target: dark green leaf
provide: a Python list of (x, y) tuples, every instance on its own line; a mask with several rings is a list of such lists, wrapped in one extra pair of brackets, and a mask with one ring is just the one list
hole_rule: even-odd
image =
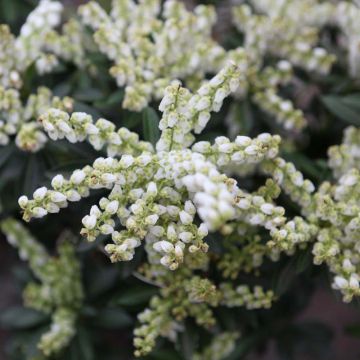
[(84, 102), (91, 102), (99, 100), (103, 98), (104, 96), (101, 90), (94, 88), (88, 88), (84, 89), (81, 89), (76, 92), (73, 96), (76, 100)]
[(24, 329), (36, 326), (42, 324), (47, 321), (48, 318), (46, 314), (37, 311), (32, 309), (26, 308), (20, 306), (16, 306), (4, 310), (0, 316), (0, 327), (8, 329)]
[(76, 338), (79, 350), (79, 352), (82, 356), (82, 358), (80, 359), (87, 360), (91, 360), (95, 359), (94, 349), (93, 347), (91, 338), (88, 331), (83, 327), (82, 327), (78, 329), (77, 337)]
[(144, 304), (148, 302), (152, 296), (158, 292), (157, 288), (153, 287), (135, 286), (137, 287), (132, 287), (128, 289), (121, 292), (119, 296), (114, 297), (114, 304), (125, 306), (134, 306)]
[(12, 154), (14, 152), (15, 148), (13, 144), (11, 144), (9, 145), (4, 147), (0, 147), (0, 168), (5, 164)]
[(96, 318), (94, 319), (93, 324), (98, 327), (109, 329), (119, 329), (128, 327), (132, 325), (132, 318), (123, 310), (120, 308), (111, 307), (113, 308), (104, 308), (100, 310), (97, 314)]
[(149, 107), (148, 107), (143, 110), (143, 127), (144, 139), (150, 142), (154, 145), (155, 145), (158, 140), (160, 136), (159, 123), (159, 119), (158, 115), (155, 110)]
[(346, 122), (360, 127), (360, 117), (359, 110), (352, 106), (348, 104), (350, 103), (344, 102), (344, 98), (339, 96), (333, 95), (326, 95), (321, 98), (323, 103), (329, 111), (337, 117)]

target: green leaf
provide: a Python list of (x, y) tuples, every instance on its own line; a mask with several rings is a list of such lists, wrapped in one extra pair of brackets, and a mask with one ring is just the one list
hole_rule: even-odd
[(291, 258), (291, 259), (276, 277), (275, 292), (277, 296), (280, 296), (284, 294), (291, 286), (297, 274), (296, 273), (296, 267), (294, 258)]
[(143, 110), (143, 130), (144, 138), (145, 140), (151, 142), (155, 147), (155, 145), (158, 140), (160, 136), (159, 123), (159, 119), (158, 115), (155, 110), (149, 107), (148, 107)]
[(299, 274), (303, 272), (312, 264), (312, 260), (311, 251), (310, 249), (308, 249), (304, 250), (298, 251), (298, 254), (296, 256), (295, 268), (296, 274)]
[(85, 89), (80, 89), (72, 96), (77, 100), (87, 102), (91, 102), (101, 100), (104, 96), (102, 91), (98, 89), (94, 88), (87, 88)]
[(359, 107), (358, 105), (354, 106), (354, 99), (347, 97), (342, 97), (334, 95), (328, 95), (320, 97), (326, 107), (331, 113), (345, 122), (349, 123), (353, 125), (360, 126), (360, 120)]
[(154, 287), (135, 286), (137, 287), (132, 287), (127, 290), (121, 292), (120, 296), (114, 298), (114, 304), (125, 306), (134, 306), (143, 304), (147, 303), (153, 295), (157, 294), (158, 290)]
[(23, 193), (26, 195), (31, 195), (34, 190), (42, 183), (42, 179), (44, 172), (44, 163), (42, 158), (36, 154), (28, 155), (27, 163), (25, 169), (23, 188)]
[(44, 323), (48, 320), (48, 316), (45, 314), (38, 311), (32, 309), (19, 306), (15, 306), (4, 310), (0, 316), (0, 327), (8, 329), (25, 329), (37, 326)]
[(124, 89), (119, 89), (110, 95), (107, 100), (107, 104), (110, 105), (114, 105), (118, 104), (120, 105), (123, 100), (125, 94)]
[(12, 154), (14, 152), (15, 148), (13, 144), (10, 144), (10, 145), (0, 148), (0, 168), (4, 165)]
[(83, 327), (80, 327), (78, 331), (76, 339), (79, 350), (79, 352), (82, 356), (82, 360), (94, 360), (95, 358), (94, 349), (92, 343), (93, 343), (88, 331)]
[(93, 322), (95, 326), (107, 329), (118, 329), (125, 328), (131, 326), (133, 322), (131, 317), (123, 310), (120, 308), (111, 307), (107, 308), (103, 308), (98, 312), (96, 317)]

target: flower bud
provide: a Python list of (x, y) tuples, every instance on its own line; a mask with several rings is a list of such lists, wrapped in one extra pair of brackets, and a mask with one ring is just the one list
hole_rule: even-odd
[(82, 220), (84, 227), (90, 230), (94, 228), (96, 224), (97, 220), (97, 218), (93, 215), (86, 215)]
[(45, 195), (46, 197), (47, 192), (47, 188), (46, 187), (42, 187), (38, 189), (33, 193), (33, 195), (34, 199), (39, 201), (43, 199), (44, 199)]

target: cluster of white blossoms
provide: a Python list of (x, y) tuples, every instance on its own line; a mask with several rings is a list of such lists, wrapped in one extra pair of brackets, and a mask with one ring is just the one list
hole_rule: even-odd
[[(304, 177), (293, 165), (278, 157), (279, 137), (264, 133), (254, 139), (244, 136), (238, 136), (233, 143), (225, 137), (218, 137), (213, 145), (203, 141), (196, 143), (189, 149), (194, 139), (193, 132), (200, 133), (209, 119), (210, 111), (219, 111), (224, 97), (237, 90), (238, 67), (230, 64), (193, 95), (178, 84), (171, 85), (166, 91), (160, 106), (163, 116), (159, 125), (162, 131), (160, 138), (155, 148), (127, 132), (128, 138), (121, 135), (125, 130), (115, 131), (115, 126), (103, 118), (94, 123), (91, 116), (81, 113), (68, 114), (59, 110), (50, 110), (40, 118), (45, 130), (54, 139), (65, 137), (72, 142), (88, 139), (97, 150), (106, 145), (110, 157), (97, 159), (93, 164), (74, 171), (69, 179), (64, 179), (62, 175), (57, 175), (52, 181), (52, 189), (42, 187), (35, 191), (31, 200), (24, 196), (18, 199), (26, 220), (57, 212), (71, 202), (87, 197), (92, 189), (107, 189), (111, 192), (84, 217), (82, 234), (92, 241), (100, 234), (111, 235), (113, 242), (105, 247), (112, 261), (131, 260), (137, 247), (145, 240), (151, 247), (150, 254), (153, 261), (175, 271), (189, 254), (208, 251), (208, 245), (203, 241), (209, 231), (233, 232), (237, 227), (226, 228), (228, 222), (239, 222), (254, 226), (260, 226), (269, 231), (269, 252), (278, 250), (293, 254), (296, 248), (305, 246), (319, 236), (316, 249), (321, 248), (325, 232), (333, 231), (321, 223), (325, 220), (340, 224), (346, 234), (342, 239), (352, 239), (357, 226), (356, 197), (352, 196), (353, 208), (343, 210), (343, 197), (349, 193), (347, 186), (354, 186), (354, 170), (349, 170), (333, 188), (325, 182), (316, 193), (313, 183)], [(251, 193), (239, 188), (236, 180), (225, 173), (242, 166), (259, 170), (269, 176), (301, 209), (303, 217), (287, 218), (284, 208), (273, 203), (279, 193), (271, 182), (257, 192)], [(349, 129), (346, 138), (354, 139), (354, 130)], [(115, 230), (117, 221), (122, 225), (122, 230)], [(195, 215), (203, 221), (198, 226)], [(276, 258), (276, 252), (269, 257)]]
[[(325, 11), (321, 6), (317, 7), (309, 1), (252, 0), (250, 5), (235, 6), (232, 10), (233, 14), (233, 21), (238, 30), (244, 34), (243, 50), (247, 57), (248, 85), (248, 90), (259, 107), (266, 112), (274, 116), (277, 122), (288, 130), (301, 130), (308, 124), (301, 110), (296, 109), (292, 102), (278, 95), (280, 85), (288, 84), (293, 78), (292, 70), (293, 66), (302, 68), (308, 71), (316, 71), (322, 74), (326, 74), (335, 60), (335, 56), (327, 53), (325, 49), (318, 47), (320, 27), (310, 25), (308, 15), (315, 20)], [(270, 56), (281, 60), (276, 66), (264, 66), (265, 56)]]
[(49, 330), (42, 335), (38, 344), (39, 348), (46, 357), (55, 355), (70, 343), (76, 331), (75, 323), (80, 309), (82, 305), (83, 293), (80, 270), (80, 265), (76, 257), (70, 234), (63, 233), (60, 239), (60, 244), (58, 247), (58, 257), (51, 257), (43, 245), (33, 238), (26, 228), (19, 221), (9, 218), (7, 218), (0, 223), (0, 229), (5, 235), (9, 243), (17, 249), (21, 259), (29, 262), (29, 266), (36, 278), (40, 282), (30, 282), (26, 287), (23, 294), (26, 307), (32, 308), (45, 313), (51, 315), (51, 324)]
[(122, 107), (139, 112), (153, 99), (158, 99), (162, 97), (164, 88), (174, 79), (183, 79), (187, 85), (198, 85), (207, 72), (213, 72), (217, 70), (223, 58), (225, 51), (211, 36), (211, 30), (216, 20), (216, 15), (213, 7), (201, 5), (197, 6), (193, 12), (187, 11), (184, 4), (178, 1), (172, 0), (165, 1), (163, 8), (160, 0), (141, 1), (125, 0), (112, 2), (111, 14), (107, 14), (99, 4), (92, 1), (78, 9), (83, 22), (91, 27), (95, 31), (94, 38), (100, 49), (114, 64), (110, 70), (111, 75), (115, 78), (118, 86), (125, 86), (125, 96)]
[(50, 72), (59, 64), (59, 58), (73, 62), (79, 66), (85, 64), (84, 53), (84, 46), (81, 40), (84, 33), (80, 24), (74, 18), (64, 24), (62, 34), (55, 30), (61, 23), (61, 18), (63, 9), (63, 5), (59, 1), (41, 0), (37, 6), (28, 16), (20, 30), (20, 34), (16, 37), (12, 35), (7, 25), (0, 25), (0, 42), (2, 50), (0, 56), (0, 86), (7, 88), (21, 88), (22, 84), (22, 76), (29, 67), (34, 64), (37, 71), (40, 75)]
[(47, 88), (43, 87), (39, 87), (36, 93), (29, 96), (25, 104), (22, 104), (20, 93), (17, 89), (6, 89), (0, 86), (0, 145), (7, 145), (10, 141), (12, 136), (15, 136), (15, 142), (17, 147), (25, 151), (36, 152), (42, 148), (47, 141), (47, 137), (36, 120), (45, 111), (54, 106), (67, 111), (72, 111), (73, 102), (71, 98), (67, 97), (61, 98), (52, 95), (51, 91)]
[[(19, 200), (25, 221), (58, 212), (72, 202), (88, 196), (93, 189), (105, 189), (110, 193), (91, 207), (89, 214), (84, 217), (81, 233), (91, 242), (101, 234), (111, 236), (113, 242), (104, 247), (113, 262), (133, 260), (136, 249), (144, 243), (150, 264), (146, 276), (157, 282), (165, 281), (169, 284), (163, 290), (163, 297), (153, 299), (149, 309), (139, 316), (142, 326), (135, 331), (136, 355), (142, 355), (151, 351), (158, 336), (176, 334), (180, 325), (172, 317), (182, 320), (186, 316), (195, 316), (199, 324), (211, 324), (213, 320), (208, 305), (245, 306), (249, 308), (269, 307), (275, 295), (258, 287), (252, 293), (246, 285), (237, 286), (228, 282), (216, 286), (207, 280), (194, 277), (192, 272), (183, 269), (206, 269), (209, 259), (206, 253), (210, 250), (206, 240), (208, 232), (218, 231), (228, 239), (224, 243), (229, 263), (219, 260), (217, 265), (224, 277), (234, 279), (240, 271), (258, 271), (265, 255), (276, 262), (281, 252), (291, 255), (308, 246), (312, 246), (315, 264), (326, 263), (334, 274), (334, 288), (339, 289), (347, 302), (360, 294), (359, 286), (360, 262), (357, 240), (360, 226), (360, 180), (355, 150), (345, 164), (344, 172), (334, 184), (324, 182), (318, 189), (291, 164), (279, 157), (280, 136), (263, 133), (253, 139), (240, 135), (233, 142), (225, 137), (218, 137), (213, 144), (203, 141), (193, 143), (196, 134), (201, 132), (209, 120), (211, 111), (219, 111), (225, 97), (236, 91), (241, 82), (236, 65), (230, 63), (194, 94), (176, 83), (167, 88), (159, 107), (163, 115), (159, 125), (162, 134), (154, 147), (123, 128), (116, 131), (115, 125), (103, 118), (94, 123), (92, 117), (83, 113), (68, 114), (58, 109), (51, 109), (40, 117), (40, 122), (52, 139), (65, 138), (72, 142), (88, 140), (96, 149), (107, 148), (108, 158), (97, 158), (92, 165), (75, 170), (68, 180), (59, 174), (52, 179), (51, 188), (41, 187), (34, 192), (32, 200), (23, 195)], [(236, 168), (259, 172), (271, 177), (264, 185), (251, 193), (241, 188), (238, 181), (229, 175), (238, 173)], [(178, 315), (180, 307), (168, 298), (167, 294), (180, 291), (175, 283), (189, 281), (188, 291), (183, 294), (192, 307), (196, 303), (202, 304), (196, 314), (186, 306)], [(274, 202), (282, 190), (300, 209), (301, 215), (289, 219), (284, 208)], [(332, 165), (342, 146), (350, 146), (356, 150), (359, 146), (357, 129), (351, 128), (346, 131), (345, 144), (330, 150)], [(256, 230), (262, 228), (267, 234), (265, 242), (257, 236)]]
[(57, 59), (50, 54), (46, 54), (44, 50), (46, 38), (47, 34), (60, 24), (61, 18), (62, 6), (60, 2), (46, 0), (42, 0), (36, 8), (29, 15), (26, 21), (21, 28), (19, 36), (16, 39), (10, 32), (8, 25), (1, 25), (0, 30), (1, 48), (4, 50), (0, 56), (0, 85), (6, 88), (20, 88), (22, 84), (21, 75), (33, 63), (40, 62), (39, 68), (40, 72), (45, 72), (57, 64)]
[(38, 87), (37, 92), (29, 95), (25, 102), (22, 101), (23, 93), (23, 76), (30, 67), (34, 65), (39, 75), (51, 72), (59, 63), (59, 59), (73, 62), (79, 67), (86, 66), (85, 50), (82, 40), (84, 33), (79, 22), (73, 19), (64, 24), (61, 34), (54, 29), (60, 25), (63, 6), (59, 1), (41, 0), (36, 8), (30, 13), (20, 31), (19, 36), (15, 38), (7, 25), (0, 25), (0, 45), (1, 49), (0, 60), (0, 145), (7, 145), (10, 141), (11, 137), (15, 137), (15, 145), (25, 151), (36, 152), (43, 148), (47, 138), (36, 121), (38, 117), (48, 109), (54, 107), (68, 111), (72, 111), (72, 100), (67, 97), (62, 99), (53, 96), (50, 90), (44, 87)]
[[(67, 178), (58, 173), (49, 184), (18, 198), (25, 222), (59, 212), (73, 202), (79, 202), (94, 190), (102, 190), (102, 197), (82, 219), (81, 235), (91, 242), (103, 234), (108, 243), (103, 247), (112, 262), (131, 261), (140, 247), (144, 247), (147, 259), (138, 270), (141, 277), (161, 288), (138, 318), (140, 325), (135, 330), (135, 356), (142, 356), (151, 352), (159, 335), (175, 340), (186, 317), (192, 317), (198, 325), (209, 328), (217, 322), (212, 309), (218, 306), (234, 307), (242, 306), (248, 309), (269, 308), (276, 297), (273, 291), (238, 283), (238, 274), (242, 272), (258, 274), (265, 257), (276, 262), (282, 253), (293, 256), (300, 249), (311, 248), (315, 265), (325, 263), (333, 274), (333, 288), (341, 292), (345, 302), (360, 294), (360, 245), (360, 131), (354, 127), (346, 129), (343, 144), (329, 148), (329, 167), (333, 170), (334, 180), (323, 182), (318, 188), (280, 154), (281, 136), (262, 133), (253, 138), (239, 134), (233, 140), (220, 135), (213, 141), (195, 141), (210, 121), (211, 113), (220, 111), (227, 97), (239, 98), (250, 95), (260, 108), (273, 116), (278, 124), (287, 130), (296, 131), (306, 127), (305, 115), (279, 93), (282, 86), (291, 83), (293, 66), (323, 74), (328, 72), (336, 58), (318, 45), (321, 29), (327, 24), (337, 24), (346, 36), (353, 75), (357, 72), (356, 35), (358, 7), (354, 4), (319, 2), (315, 0), (254, 0), (233, 9), (234, 22), (244, 35), (244, 46), (226, 52), (211, 36), (211, 29), (216, 19), (214, 8), (201, 5), (191, 12), (176, 0), (158, 1), (113, 0), (110, 15), (94, 1), (80, 7), (81, 22), (93, 28), (95, 42), (114, 64), (110, 70), (118, 85), (126, 88), (123, 108), (139, 111), (160, 97), (160, 137), (156, 144), (140, 140), (139, 135), (102, 118), (95, 121), (92, 116), (82, 112), (72, 112), (72, 99), (53, 97), (49, 89), (41, 88), (23, 104), (21, 100), (21, 74), (33, 62), (40, 73), (49, 72), (61, 57), (83, 67), (85, 54), (82, 44), (82, 25), (73, 19), (68, 22), (60, 35), (54, 29), (60, 22), (61, 3), (42, 0), (23, 26), (19, 37), (15, 39), (4, 25), (0, 30), (0, 42), (4, 49), (0, 56), (0, 144), (6, 145), (13, 135), (19, 148), (29, 151), (38, 151), (48, 138), (54, 140), (65, 139), (72, 143), (88, 141), (96, 151), (106, 149), (107, 157), (99, 157), (92, 163), (76, 170)], [(74, 334), (74, 325), (83, 297), (78, 263), (72, 246), (67, 243), (59, 247), (59, 258), (50, 258), (44, 249), (11, 220), (1, 225), (10, 243), (18, 247), (20, 256), (27, 260), (41, 284), (30, 284), (25, 291), (25, 303), (52, 315), (52, 327), (42, 338), (40, 346), (46, 356), (54, 354), (68, 343)], [(223, 338), (209, 346), (199, 358), (218, 348), (216, 355), (227, 354), (237, 334), (224, 334)], [(268, 178), (261, 187), (249, 190), (245, 178), (253, 173)], [(293, 203), (292, 216), (276, 201), (281, 193)], [(214, 283), (207, 278), (210, 264), (222, 274)], [(208, 233), (214, 233), (221, 251), (213, 253)], [(267, 67), (267, 55), (280, 61)], [(206, 81), (207, 74), (215, 72), (215, 76)], [(20, 45), (18, 60), (13, 53)], [(179, 79), (183, 80), (188, 88), (182, 86)]]
[(358, 19), (360, 14), (360, 4), (355, 1), (347, 1), (325, 2), (318, 0), (250, 0), (251, 5), (260, 15), (253, 14), (251, 7), (247, 5), (242, 5), (234, 8), (235, 25), (246, 34), (245, 43), (247, 47), (254, 51), (254, 57), (267, 52), (277, 57), (279, 56), (289, 60), (292, 64), (310, 71), (317, 71), (321, 73), (327, 73), (336, 56), (328, 53), (325, 49), (317, 46), (321, 31), (325, 25), (332, 25), (338, 27), (344, 36), (340, 41), (340, 46), (344, 46), (347, 52), (349, 72), (353, 77), (358, 77), (360, 73), (360, 58), (359, 53), (360, 35), (360, 27)]

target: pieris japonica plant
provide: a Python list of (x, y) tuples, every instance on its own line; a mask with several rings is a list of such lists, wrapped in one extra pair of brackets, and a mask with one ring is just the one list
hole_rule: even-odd
[[(37, 329), (31, 336), (25, 331), (17, 333), (6, 351), (12, 359), (103, 359), (145, 357), (152, 359), (239, 359), (264, 347), (271, 338), (276, 341), (279, 352), (291, 358), (304, 343), (307, 352), (318, 348), (310, 340), (320, 327), (302, 325), (297, 316), (320, 288), (328, 288), (342, 302), (355, 304), (360, 295), (360, 147), (359, 22), (360, 8), (357, 1), (279, 0), (252, 0), (230, 4), (220, 1), (190, 3), (178, 0), (136, 0), (90, 1), (67, 13), (59, 1), (41, 0), (29, 14), (24, 14), (25, 23), (16, 30), (0, 24), (0, 191), (0, 227), (5, 239), (13, 246), (31, 271), (17, 270), (23, 289), (23, 323), (16, 314), (0, 316), (0, 323), (13, 329)], [(26, 159), (25, 172), (17, 172), (19, 157)], [(322, 348), (330, 349), (327, 334)], [(11, 186), (8, 179), (22, 178)]]

